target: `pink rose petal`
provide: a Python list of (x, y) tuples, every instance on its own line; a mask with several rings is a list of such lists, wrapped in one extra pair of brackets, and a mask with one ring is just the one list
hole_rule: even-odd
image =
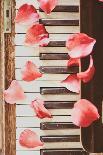
[(6, 102), (11, 104), (15, 104), (17, 101), (24, 100), (26, 97), (22, 88), (19, 83), (15, 80), (14, 79), (11, 83), (10, 87), (6, 90), (4, 92), (4, 97)]
[(69, 75), (66, 79), (61, 82), (63, 86), (67, 88), (69, 90), (73, 92), (79, 93), (80, 91), (80, 81), (77, 76), (78, 75), (72, 74), (74, 75)]
[(90, 56), (90, 64), (88, 69), (84, 72), (79, 73), (78, 72), (77, 77), (83, 81), (85, 83), (89, 82), (93, 77), (95, 73), (95, 68), (93, 64), (93, 59), (91, 55)]
[(25, 43), (26, 44), (31, 46), (35, 46), (35, 44), (39, 44), (41, 46), (47, 46), (49, 42), (49, 35), (45, 28), (43, 24), (37, 24), (35, 25), (34, 25), (30, 28), (29, 29), (26, 34)]
[(43, 144), (40, 140), (37, 134), (34, 132), (28, 129), (24, 130), (20, 135), (19, 140), (20, 145), (27, 148), (34, 148), (39, 146), (43, 146)]
[(70, 58), (67, 64), (68, 67), (75, 66), (79, 66), (80, 62), (80, 59), (78, 58)]
[(41, 77), (42, 77), (42, 73), (40, 73), (39, 69), (37, 67), (33, 62), (29, 61), (27, 61), (24, 67), (21, 71), (22, 76), (22, 80), (29, 82)]
[(58, 3), (58, 0), (38, 0), (39, 4), (40, 2), (40, 7), (46, 14), (50, 14), (53, 9), (55, 8)]
[(72, 111), (72, 120), (74, 124), (80, 127), (89, 127), (87, 126), (91, 125), (91, 123), (98, 119), (99, 119), (100, 116), (99, 115), (97, 108), (89, 101), (85, 99), (81, 99), (77, 102), (76, 102)]
[(39, 20), (39, 16), (37, 12), (35, 7), (32, 5), (25, 4), (21, 6), (18, 11), (15, 19), (15, 22), (20, 24), (27, 25), (31, 25), (37, 23)]
[(37, 98), (37, 100), (36, 98), (33, 102), (32, 100), (31, 106), (34, 110), (36, 113), (37, 117), (42, 119), (45, 118), (52, 118), (51, 113), (46, 109), (44, 105), (44, 101), (42, 101), (42, 100)]
[(69, 37), (66, 43), (66, 47), (67, 47), (69, 51), (68, 53), (71, 58), (81, 58), (86, 56), (90, 54), (91, 54), (91, 53), (93, 49), (93, 47), (96, 42), (96, 40), (83, 33), (77, 33), (79, 34), (74, 34)]

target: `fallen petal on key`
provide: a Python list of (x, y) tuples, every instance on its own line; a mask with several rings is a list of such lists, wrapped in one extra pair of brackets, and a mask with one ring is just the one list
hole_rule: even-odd
[(43, 144), (40, 140), (38, 136), (35, 132), (28, 129), (26, 129), (20, 134), (19, 141), (20, 145), (27, 148), (34, 148), (39, 146), (43, 146)]
[(44, 118), (51, 118), (52, 117), (50, 112), (46, 109), (44, 105), (44, 101), (38, 98), (36, 98), (33, 102), (32, 100), (31, 106), (34, 110), (36, 112), (36, 116), (39, 118), (43, 119)]

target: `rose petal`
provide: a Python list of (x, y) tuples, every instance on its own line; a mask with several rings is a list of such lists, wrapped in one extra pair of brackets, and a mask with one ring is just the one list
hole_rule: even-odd
[(10, 87), (6, 90), (4, 92), (4, 97), (6, 102), (11, 104), (15, 104), (17, 101), (24, 100), (26, 97), (22, 88), (19, 83), (15, 80), (14, 79), (11, 83)]
[(72, 120), (74, 124), (80, 127), (89, 127), (87, 126), (91, 125), (91, 123), (98, 119), (99, 119), (100, 116), (99, 115), (97, 108), (89, 101), (85, 99), (80, 99), (79, 101), (74, 104), (74, 107), (72, 111)]
[(67, 61), (67, 65), (68, 67), (75, 66), (79, 66), (80, 62), (80, 59), (79, 58), (73, 59), (75, 58), (70, 58), (68, 62)]
[(39, 69), (37, 67), (33, 62), (29, 61), (27, 61), (24, 67), (21, 71), (22, 76), (22, 80), (29, 82), (41, 77), (42, 77), (42, 73), (40, 73)]
[(40, 2), (40, 7), (46, 14), (50, 14), (53, 9), (55, 8), (58, 3), (58, 0), (38, 0), (39, 4)]
[(90, 64), (88, 69), (84, 72), (79, 73), (78, 72), (77, 77), (83, 81), (85, 83), (89, 82), (93, 77), (95, 73), (95, 68), (93, 64), (93, 59), (91, 55), (90, 56)]
[(29, 29), (26, 34), (25, 43), (26, 44), (31, 46), (35, 46), (35, 44), (39, 44), (41, 46), (45, 46), (46, 45), (47, 46), (49, 42), (49, 35), (45, 28), (43, 24), (37, 24), (35, 25), (34, 25), (30, 28)]
[(69, 90), (73, 92), (79, 93), (80, 91), (80, 81), (77, 77), (77, 75), (73, 74), (74, 75), (69, 75), (66, 79), (61, 82), (63, 86), (67, 88)]
[(71, 58), (80, 58), (84, 57), (88, 55), (92, 52), (94, 44), (96, 43), (96, 40), (83, 33), (77, 33), (79, 34), (74, 34), (69, 37), (66, 43), (66, 47), (67, 47), (69, 51), (68, 53)]
[(20, 135), (19, 140), (20, 145), (27, 148), (34, 148), (39, 146), (43, 146), (43, 144), (40, 140), (37, 134), (34, 132), (28, 129), (24, 130)]
[(39, 16), (37, 12), (35, 7), (32, 5), (25, 4), (21, 6), (18, 11), (15, 19), (15, 22), (21, 24), (27, 25), (31, 25), (37, 23), (39, 20)]
[(46, 109), (44, 105), (44, 101), (40, 100), (42, 99), (36, 98), (33, 102), (32, 100), (31, 106), (34, 110), (36, 113), (37, 117), (42, 119), (45, 118), (51, 118), (52, 117), (50, 112)]

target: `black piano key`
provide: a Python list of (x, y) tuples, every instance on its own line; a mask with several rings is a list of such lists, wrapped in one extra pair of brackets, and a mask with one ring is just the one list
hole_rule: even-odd
[(62, 135), (64, 136), (60, 135), (62, 136), (54, 135), (56, 136), (42, 136), (40, 137), (41, 141), (46, 143), (47, 142), (80, 142), (80, 135)]
[(72, 109), (74, 105), (75, 101), (74, 102), (72, 101), (45, 101), (45, 104), (44, 104), (47, 109)]
[(65, 41), (50, 41), (47, 47), (65, 47)]
[(40, 60), (69, 60), (69, 56), (68, 53), (52, 53), (54, 54), (50, 53), (40, 53)]
[(39, 21), (40, 23), (45, 25), (46, 26), (79, 26), (79, 20), (51, 20), (47, 19), (49, 20), (41, 19)]
[(76, 129), (80, 128), (76, 126), (72, 123), (68, 122), (43, 122), (41, 123), (40, 124), (40, 129), (43, 130), (52, 130), (65, 129)]
[(50, 87), (52, 88), (48, 87), (40, 87), (40, 94), (44, 95), (49, 94), (76, 94), (63, 87)]
[(79, 72), (79, 67), (74, 66), (72, 67), (58, 66), (60, 67), (56, 66), (52, 67), (54, 66), (42, 66), (39, 68), (42, 73), (53, 74), (75, 74)]
[(89, 155), (89, 153), (88, 153), (82, 149), (75, 148), (73, 149), (43, 149), (40, 151), (40, 155)]
[[(52, 12), (79, 12), (79, 6), (71, 6), (63, 5), (59, 5), (55, 7)], [(44, 12), (43, 11), (40, 7), (39, 10), (40, 12)]]

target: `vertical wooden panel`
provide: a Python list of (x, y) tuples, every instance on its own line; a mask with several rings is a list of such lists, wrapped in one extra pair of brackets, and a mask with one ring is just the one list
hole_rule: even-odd
[[(12, 11), (11, 9), (12, 13), (12, 32), (9, 34), (4, 34), (5, 48), (5, 76), (6, 74), (5, 79), (5, 88), (6, 90), (9, 86), (11, 82), (15, 77), (15, 71), (14, 54), (14, 42), (13, 44), (14, 37), (14, 33), (15, 35), (14, 30), (15, 30), (14, 28), (14, 24), (15, 8), (15, 4), (14, 0), (11, 1)], [(15, 105), (5, 104), (5, 155), (16, 155), (16, 118)]]
[[(103, 66), (103, 52), (102, 48), (103, 48), (102, 44), (103, 36), (103, 29), (102, 31), (103, 25), (103, 3), (102, 3), (97, 0), (93, 0), (95, 1), (90, 0), (84, 1), (86, 0), (81, 0), (81, 32), (83, 32), (87, 34), (92, 37), (94, 37), (97, 41), (97, 42), (94, 48), (94, 52), (93, 54), (94, 60), (94, 64), (96, 69), (96, 73), (94, 79), (90, 82), (87, 84), (83, 84), (82, 82), (82, 92), (81, 97), (84, 98), (85, 98), (93, 102), (98, 109), (101, 116), (102, 116), (102, 109), (103, 91), (103, 71), (101, 70), (101, 66)], [(87, 128), (82, 128), (81, 131), (82, 131), (81, 135), (83, 146), (88, 152), (103, 152), (103, 126), (101, 118), (100, 119)], [(89, 62), (89, 57), (82, 59), (82, 71), (86, 70), (88, 66)]]

